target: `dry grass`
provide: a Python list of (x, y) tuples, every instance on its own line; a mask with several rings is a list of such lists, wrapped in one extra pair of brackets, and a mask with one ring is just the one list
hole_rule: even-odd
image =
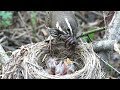
[[(10, 62), (3, 66), (2, 67), (2, 71), (1, 78), (4, 79), (99, 79), (103, 78), (103, 73), (101, 70), (100, 62), (98, 58), (96, 56), (93, 50), (92, 46), (86, 43), (81, 42), (76, 48), (74, 60), (76, 62), (80, 65), (81, 68), (77, 68), (79, 69), (74, 72), (75, 73), (64, 75), (51, 75), (46, 72), (44, 66), (45, 68), (45, 64), (44, 62), (51, 58), (49, 46), (49, 44), (48, 43), (43, 41), (35, 44), (31, 44), (25, 45), (14, 51), (12, 54)], [(52, 57), (58, 58), (62, 60), (65, 60), (63, 59), (68, 57), (65, 57), (65, 53), (71, 54), (63, 47), (65, 46), (61, 45), (56, 44), (58, 43), (53, 43), (55, 44), (50, 47), (53, 48), (54, 46), (54, 49), (52, 49)], [(56, 53), (56, 51), (58, 52), (60, 53)], [(72, 56), (71, 57), (72, 59)]]

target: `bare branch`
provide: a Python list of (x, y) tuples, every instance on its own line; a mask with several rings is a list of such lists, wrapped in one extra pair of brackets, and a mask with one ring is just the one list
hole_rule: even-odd
[(106, 39), (115, 40), (115, 39), (119, 40), (120, 38), (120, 11), (119, 11), (115, 12), (115, 13), (108, 27), (108, 31), (106, 33), (105, 37)]
[(93, 43), (93, 47), (95, 52), (104, 51), (113, 51), (116, 45), (117, 44), (119, 43), (115, 40), (103, 40), (101, 41), (97, 41)]

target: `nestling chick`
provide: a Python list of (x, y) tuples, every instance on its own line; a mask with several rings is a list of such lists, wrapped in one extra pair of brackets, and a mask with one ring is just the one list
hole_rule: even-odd
[(74, 72), (75, 72), (75, 67), (73, 63), (70, 59), (67, 58), (64, 62), (60, 61), (61, 62), (57, 65), (56, 66), (55, 71), (55, 75), (63, 75), (70, 74)]
[(71, 74), (71, 73), (75, 72), (75, 67), (73, 63), (73, 61), (71, 61), (68, 57), (64, 62), (64, 63), (67, 68), (67, 74)]
[(67, 69), (65, 65), (61, 60), (60, 63), (56, 66), (55, 71), (55, 75), (63, 75), (67, 74)]
[(48, 71), (49, 74), (55, 75), (55, 70), (57, 63), (56, 58), (49, 58), (49, 59), (46, 63), (46, 64)]

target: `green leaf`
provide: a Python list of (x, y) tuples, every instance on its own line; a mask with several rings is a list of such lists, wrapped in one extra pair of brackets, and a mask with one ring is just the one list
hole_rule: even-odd
[(10, 12), (1, 11), (0, 13), (0, 17), (1, 15), (3, 19), (12, 19), (12, 13)]
[(2, 17), (2, 20), (0, 21), (1, 25), (0, 27), (3, 27), (1, 26), (6, 27), (7, 27), (13, 23), (11, 23), (12, 19), (12, 14), (13, 16), (12, 12), (4, 11), (0, 11), (0, 17)]
[(37, 13), (33, 11), (32, 10), (31, 16), (31, 20), (32, 26), (36, 26), (37, 20), (36, 15), (37, 17)]
[(90, 34), (89, 35), (90, 39), (93, 40), (94, 38), (94, 33)]
[[(90, 34), (88, 34), (91, 40), (95, 39), (94, 38), (94, 35), (96, 34), (92, 33)], [(96, 27), (92, 27), (87, 30), (90, 31), (98, 28)]]
[(82, 38), (84, 42), (88, 42), (89, 40), (90, 39), (86, 36), (82, 37)]
[(0, 16), (3, 16), (5, 13), (5, 11), (0, 11)]

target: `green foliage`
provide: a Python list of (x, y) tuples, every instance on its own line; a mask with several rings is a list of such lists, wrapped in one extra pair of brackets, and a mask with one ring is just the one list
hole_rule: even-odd
[(96, 34), (93, 33), (91, 34), (89, 34), (90, 39), (93, 40), (94, 39), (94, 35)]
[[(94, 33), (88, 34), (88, 36), (85, 36), (81, 38), (83, 39), (83, 41), (85, 41), (85, 42), (90, 42), (90, 39), (92, 40), (94, 40), (94, 35), (95, 35)], [(90, 28), (88, 31), (96, 29), (95, 27)], [(90, 36), (88, 37), (88, 36)], [(89, 39), (89, 38), (91, 38)]]
[(82, 37), (83, 41), (86, 42), (90, 42), (89, 38), (87, 37), (89, 36), (86, 36)]
[(36, 29), (37, 21), (37, 12), (36, 11), (32, 11), (31, 14), (31, 25), (33, 29), (32, 30), (32, 36), (37, 37), (35, 27)]
[(1, 19), (0, 22), (0, 27), (7, 27), (11, 25), (12, 24), (11, 20), (12, 21), (13, 16), (12, 12), (4, 11), (0, 11), (0, 15)]
[(37, 19), (36, 16), (37, 18), (37, 13), (34, 11), (32, 11), (31, 16), (31, 22), (33, 27), (35, 27), (37, 23)]

